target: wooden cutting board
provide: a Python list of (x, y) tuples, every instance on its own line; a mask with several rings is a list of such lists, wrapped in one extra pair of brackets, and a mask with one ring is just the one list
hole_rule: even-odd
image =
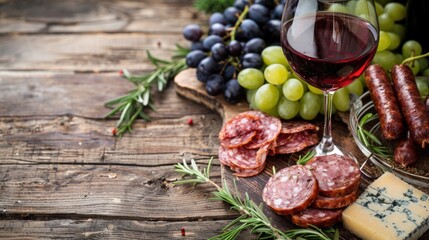
[[(250, 109), (246, 102), (242, 102), (232, 105), (226, 102), (222, 96), (211, 96), (206, 93), (203, 83), (199, 82), (196, 78), (194, 69), (188, 69), (178, 74), (174, 80), (176, 92), (183, 97), (204, 105), (207, 107), (216, 111), (220, 114), (224, 122), (239, 113)], [(300, 155), (305, 155), (305, 150), (301, 152), (289, 155), (279, 155), (268, 158), (267, 165), (264, 171), (257, 176), (246, 178), (241, 178), (235, 177), (229, 168), (222, 165), (222, 180), (224, 180), (230, 189), (234, 189), (234, 181), (236, 188), (236, 192), (242, 194), (247, 193), (253, 201), (257, 204), (263, 203), (262, 199), (261, 193), (266, 183), (273, 173), (274, 167), (277, 171), (287, 166), (294, 164)], [(347, 152), (353, 153), (361, 163), (366, 159), (357, 147), (349, 130), (347, 124), (347, 114), (336, 115), (333, 124), (333, 136)], [(272, 224), (284, 230), (288, 229), (297, 228), (287, 217), (277, 215), (264, 204), (264, 213), (271, 219)], [(345, 229), (339, 224), (341, 239), (359, 239)], [(322, 128), (323, 118), (312, 121)], [(372, 179), (363, 179), (362, 187), (366, 187)]]

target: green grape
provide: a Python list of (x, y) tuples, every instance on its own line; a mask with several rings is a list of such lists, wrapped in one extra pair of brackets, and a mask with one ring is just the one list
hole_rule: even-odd
[(299, 113), (301, 117), (305, 120), (311, 120), (315, 118), (318, 115), (320, 107), (320, 96), (309, 91), (304, 94), (304, 96), (300, 99), (299, 104), (300, 102), (300, 108)]
[(303, 96), (304, 92), (304, 87), (300, 80), (299, 80), (295, 78), (291, 78), (287, 80), (283, 85), (282, 91), (284, 96), (289, 100), (292, 101), (296, 101), (300, 99)]
[(309, 91), (317, 95), (322, 95), (323, 93), (323, 91), (322, 90), (311, 85), (307, 84), (308, 88)]
[(389, 45), (387, 49), (387, 50), (391, 50), (392, 51), (396, 49), (400, 46), (401, 40), (399, 36), (395, 33), (391, 32), (387, 32), (387, 33), (389, 36), (390, 40), (391, 40)]
[(280, 117), (278, 110), (278, 104), (276, 104), (273, 108), (265, 110), (262, 111), (264, 112), (271, 116), (276, 117)]
[(398, 35), (399, 36), (401, 41), (403, 41), (405, 38), (406, 34), (406, 30), (405, 26), (401, 24), (395, 23), (392, 28), (391, 31), (392, 32)]
[(345, 88), (341, 88), (336, 91), (335, 92), (333, 98), (333, 105), (335, 105), (335, 108), (340, 111), (347, 111), (349, 108), (350, 101), (349, 94), (348, 90)]
[(406, 62), (405, 64), (409, 66), (412, 71), (415, 77), (417, 75), (420, 70), (420, 66), (418, 61), (413, 61), (411, 62)]
[(288, 75), (289, 73), (284, 65), (280, 64), (271, 64), (265, 68), (264, 73), (265, 79), (270, 83), (276, 85), (280, 85), (284, 83), (288, 79)]
[(394, 24), (394, 20), (386, 13), (384, 13), (378, 16), (379, 26), (379, 27), (381, 31), (391, 31), (391, 28), (392, 30)]
[(404, 19), (406, 15), (406, 8), (403, 4), (396, 2), (391, 2), (387, 4), (386, 4), (384, 8), (384, 11), (395, 21), (400, 21)]
[(267, 65), (275, 64), (276, 63), (284, 65), (286, 68), (290, 69), (289, 63), (288, 62), (280, 46), (269, 46), (262, 51), (261, 55), (264, 63)]
[(396, 62), (397, 64), (401, 64), (404, 59), (402, 55), (403, 54), (395, 53), (396, 59), (397, 59)]
[(426, 58), (420, 58), (416, 60), (419, 62), (420, 70), (421, 73), (429, 67), (429, 60)]
[(249, 104), (249, 107), (252, 109), (256, 109), (255, 102), (255, 94), (257, 90), (258, 89), (254, 89), (252, 90), (246, 90), (246, 99)]
[(291, 77), (289, 78), (295, 78), (299, 80), (303, 85), (304, 89), (304, 92), (308, 91), (308, 84), (302, 79), (294, 72), (292, 70), (292, 74), (288, 75)]
[(279, 90), (276, 86), (269, 83), (267, 83), (263, 85), (256, 91), (255, 96), (255, 105), (259, 110), (263, 111), (267, 111), (271, 109), (276, 106), (279, 100), (280, 95)]
[(254, 68), (248, 68), (241, 71), (240, 71), (237, 77), (238, 82), (243, 88), (248, 89), (256, 89), (263, 85), (265, 81), (264, 76), (264, 75), (261, 70)]
[(422, 54), (422, 47), (420, 43), (414, 40), (407, 40), (402, 46), (402, 54), (405, 59), (412, 56), (417, 56)]
[(397, 58), (393, 52), (389, 51), (384, 51), (380, 52), (377, 52), (374, 57), (373, 59), (373, 63), (378, 64), (386, 71), (390, 71), (397, 62)]
[(352, 83), (345, 87), (348, 91), (350, 93), (352, 93), (358, 96), (361, 96), (363, 93), (363, 86), (360, 80), (359, 79), (355, 79)]
[(370, 15), (369, 12), (368, 4), (369, 4), (367, 0), (359, 0), (355, 1), (350, 1), (355, 3), (353, 8), (355, 15), (359, 16), (361, 15), (365, 15), (369, 16)]
[(286, 97), (281, 97), (278, 104), (278, 113), (280, 117), (286, 120), (293, 119), (299, 112), (300, 107), (300, 103), (297, 101), (291, 101), (285, 98)]
[(348, 7), (348, 12), (353, 13), (354, 13), (356, 14), (354, 15), (359, 15), (355, 13), (356, 6), (358, 1), (360, 0), (357, 1), (350, 1), (346, 3), (347, 9)]
[(424, 98), (428, 95), (429, 95), (429, 78), (427, 77), (421, 76), (417, 76), (415, 80), (416, 80), (416, 84), (419, 91), (421, 97)]
[(348, 8), (345, 6), (339, 3), (335, 3), (331, 5), (328, 9), (328, 11), (335, 12), (345, 13), (349, 13)]
[(388, 49), (391, 43), (391, 41), (390, 37), (388, 33), (384, 31), (380, 31), (379, 38), (380, 36), (379, 43), (377, 48), (377, 52), (380, 52)]
[(365, 78), (365, 74), (363, 74), (365, 73), (361, 74), (358, 78), (364, 88), (367, 87)]
[[(320, 108), (319, 113), (323, 115), (325, 115), (324, 106), (324, 100), (323, 96), (320, 96)], [(332, 104), (332, 107), (331, 114), (333, 114), (337, 111), (334, 104)]]
[(383, 5), (379, 4), (381, 3), (375, 2), (374, 1), (375, 5), (377, 16), (379, 16), (384, 13), (384, 9)]
[(429, 76), (429, 68), (428, 68), (424, 70), (422, 74), (424, 75), (422, 76)]

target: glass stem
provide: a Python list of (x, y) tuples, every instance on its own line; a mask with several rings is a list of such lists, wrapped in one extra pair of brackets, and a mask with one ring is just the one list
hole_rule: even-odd
[(319, 149), (322, 153), (326, 153), (332, 151), (334, 148), (334, 144), (332, 138), (331, 125), (332, 107), (332, 103), (334, 92), (329, 91), (325, 91), (323, 92), (324, 98), (324, 121), (323, 136), (321, 141), (319, 145), (318, 144)]

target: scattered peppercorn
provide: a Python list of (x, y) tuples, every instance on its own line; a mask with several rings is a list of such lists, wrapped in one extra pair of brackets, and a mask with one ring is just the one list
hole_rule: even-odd
[(117, 135), (117, 130), (118, 129), (114, 128), (112, 130), (112, 135), (115, 136)]
[(193, 119), (191, 118), (189, 118), (187, 122), (189, 126), (190, 125), (193, 125)]
[(181, 229), (181, 235), (184, 236), (186, 235), (185, 230), (185, 229), (183, 226)]

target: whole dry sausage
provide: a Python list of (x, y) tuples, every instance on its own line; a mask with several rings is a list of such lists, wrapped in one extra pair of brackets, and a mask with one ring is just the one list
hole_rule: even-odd
[(426, 111), (425, 106), (421, 99), (412, 70), (405, 64), (395, 65), (392, 69), (392, 75), (393, 85), (397, 95), (398, 101), (404, 117), (409, 129), (412, 138), (423, 148), (429, 143), (429, 113)]
[(409, 134), (408, 136), (400, 141), (399, 142), (395, 149), (394, 154), (394, 161), (398, 163), (402, 166), (405, 167), (417, 161), (418, 157), (419, 159), (418, 147), (413, 139), (412, 139)]
[(380, 120), (381, 130), (383, 135), (385, 139), (391, 140), (398, 139), (402, 134), (404, 130), (403, 118), (397, 103), (394, 90), (392, 85), (387, 74), (381, 66), (375, 64), (369, 66), (365, 72), (365, 80), (376, 110), (378, 114)]

